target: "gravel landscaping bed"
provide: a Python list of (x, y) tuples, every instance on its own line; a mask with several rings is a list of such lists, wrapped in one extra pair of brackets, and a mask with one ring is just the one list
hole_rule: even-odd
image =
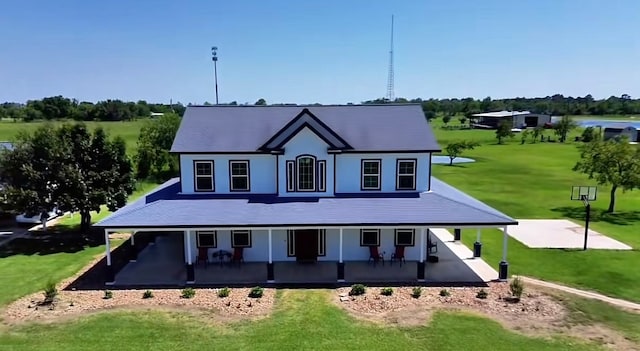
[[(560, 325), (567, 315), (566, 308), (553, 298), (528, 287), (519, 302), (507, 301), (511, 295), (508, 283), (490, 283), (489, 287), (483, 289), (489, 294), (485, 300), (475, 297), (481, 288), (471, 287), (439, 288), (423, 287), (421, 296), (417, 298), (412, 297), (412, 287), (394, 287), (392, 296), (385, 296), (381, 294), (382, 288), (367, 288), (366, 294), (358, 296), (349, 296), (350, 287), (341, 288), (337, 289), (334, 302), (354, 315), (368, 319), (408, 325), (424, 324), (430, 317), (432, 312), (437, 309), (446, 309), (469, 310), (484, 314), (503, 322), (530, 328), (546, 328), (551, 325)], [(443, 289), (448, 292), (450, 296), (440, 296)]]
[(219, 315), (226, 319), (235, 319), (245, 317), (258, 317), (267, 315), (272, 309), (274, 303), (275, 289), (265, 289), (262, 298), (249, 298), (248, 295), (251, 289), (247, 288), (230, 289), (230, 296), (222, 298), (218, 297), (218, 289), (195, 289), (195, 296), (191, 298), (182, 298), (182, 289), (174, 289), (152, 290), (153, 298), (143, 298), (144, 290), (112, 290), (112, 298), (106, 299), (104, 291), (61, 291), (53, 305), (43, 305), (43, 293), (38, 293), (24, 297), (7, 306), (4, 312), (4, 321), (11, 324), (15, 324), (23, 322), (47, 321), (63, 317), (109, 309), (120, 308), (161, 308), (198, 309), (211, 311), (212, 314)]

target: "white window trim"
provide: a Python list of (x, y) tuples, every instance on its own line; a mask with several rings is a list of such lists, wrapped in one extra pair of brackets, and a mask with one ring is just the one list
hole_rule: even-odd
[[(231, 191), (250, 191), (250, 168), (249, 170), (250, 165), (249, 160), (229, 160), (229, 173), (230, 179), (229, 177), (230, 182), (229, 186)], [(246, 164), (246, 175), (234, 175), (232, 170), (233, 164)], [(246, 181), (247, 187), (242, 189), (238, 189), (234, 188), (233, 183), (234, 178), (246, 178), (247, 182)]]
[[(195, 160), (193, 169), (194, 173), (194, 190), (200, 192), (215, 192), (215, 180), (214, 176), (215, 172), (215, 164), (213, 160)], [(206, 164), (206, 163), (211, 165), (211, 175), (198, 175), (197, 168), (199, 164)], [(210, 189), (199, 189), (198, 186), (198, 181), (197, 183), (198, 178), (210, 178), (212, 186)]]
[[(297, 192), (317, 192), (317, 171), (316, 158), (310, 155), (303, 155), (296, 158), (296, 168), (295, 166), (296, 174), (295, 182)], [(311, 164), (313, 172), (312, 179), (312, 187), (309, 189), (300, 189), (300, 163), (299, 161), (303, 159), (307, 159), (307, 158), (312, 160)]]
[[(248, 248), (252, 247), (252, 235), (251, 230), (232, 230), (231, 233), (231, 244), (232, 248), (240, 247), (244, 248)], [(237, 234), (247, 234), (248, 236), (248, 245), (235, 245), (235, 243), (234, 236)]]
[[(380, 234), (380, 229), (361, 229), (360, 234), (360, 246), (380, 246), (380, 239), (381, 241)], [(373, 245), (367, 244), (365, 244), (363, 240), (364, 238), (364, 233), (366, 232), (375, 232), (377, 236), (377, 244)]]
[[(415, 230), (411, 229), (396, 229), (395, 232), (394, 238), (394, 242), (395, 246), (407, 246), (412, 247), (410, 246), (415, 246)], [(398, 234), (401, 233), (411, 233), (411, 243), (409, 244), (399, 244), (398, 239)]]
[[(216, 248), (217, 248), (217, 232), (215, 231), (196, 231), (196, 243), (197, 247)], [(213, 235), (213, 242), (214, 242), (213, 246), (202, 246), (200, 243), (200, 235)]]
[[(364, 190), (381, 190), (381, 160), (377, 159), (363, 159), (361, 162), (361, 189)], [(366, 174), (365, 171), (365, 163), (377, 163), (378, 167), (378, 173), (376, 174)], [(377, 178), (377, 187), (366, 187), (365, 184), (365, 176), (376, 176)]]
[[(397, 161), (396, 190), (416, 190), (416, 185), (417, 165), (416, 160), (412, 159), (398, 159)], [(412, 188), (400, 188), (400, 177), (403, 176), (412, 176)], [(400, 164), (402, 163), (412, 163), (413, 165), (413, 173), (400, 173)]]

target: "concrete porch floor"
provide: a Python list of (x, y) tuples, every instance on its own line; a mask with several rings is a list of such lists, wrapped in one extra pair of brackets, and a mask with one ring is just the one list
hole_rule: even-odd
[[(181, 286), (186, 284), (186, 269), (183, 257), (183, 245), (181, 236), (173, 235), (159, 236), (154, 244), (150, 244), (138, 256), (137, 261), (127, 264), (116, 276), (114, 286)], [(434, 231), (433, 240), (438, 243), (438, 252), (431, 254), (439, 256), (439, 262), (435, 263), (426, 262), (424, 284), (437, 285), (455, 284), (460, 285), (479, 285), (497, 278), (497, 272), (481, 259), (473, 259), (471, 251), (460, 243), (450, 241), (447, 231)], [(203, 286), (210, 285), (250, 285), (267, 283), (267, 262), (245, 262), (241, 264), (224, 264), (212, 263), (195, 265), (195, 284)], [(408, 261), (401, 266), (397, 261), (391, 264), (387, 259), (384, 264), (379, 263), (375, 265), (366, 261), (345, 261), (345, 284), (361, 283), (376, 284), (402, 284), (417, 283), (417, 261)], [(274, 284), (323, 284), (330, 285), (337, 284), (337, 263), (332, 261), (323, 261), (312, 263), (274, 262)]]

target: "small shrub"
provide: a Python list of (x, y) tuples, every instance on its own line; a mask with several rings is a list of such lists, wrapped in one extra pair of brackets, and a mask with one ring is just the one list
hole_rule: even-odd
[(476, 294), (476, 298), (481, 299), (486, 299), (488, 296), (488, 292), (486, 290), (482, 289)]
[(44, 293), (44, 304), (50, 304), (54, 302), (58, 294), (58, 291), (55, 283), (51, 281), (50, 281), (45, 284), (43, 295)]
[(225, 287), (219, 290), (218, 291), (218, 297), (223, 298), (228, 297), (230, 294), (230, 289), (227, 287)]
[(252, 288), (248, 296), (251, 298), (261, 298), (263, 295), (264, 289), (261, 287), (257, 286), (257, 287)]
[(419, 298), (421, 296), (422, 292), (422, 288), (420, 287), (414, 287), (412, 290), (412, 295), (410, 295), (414, 298)]
[(447, 297), (450, 296), (450, 292), (448, 290), (444, 289), (442, 289), (439, 294), (439, 295), (443, 297)]
[(113, 298), (113, 292), (109, 290), (105, 290), (104, 292), (104, 296), (103, 299), (109, 299)]
[(388, 296), (394, 295), (393, 294), (393, 289), (390, 287), (386, 287), (381, 289), (381, 295)]
[(350, 296), (356, 296), (365, 294), (366, 290), (366, 287), (362, 284), (353, 284), (349, 293)]
[(150, 290), (146, 290), (143, 294), (143, 299), (147, 299), (155, 297), (154, 296), (153, 292)]
[(193, 288), (189, 287), (185, 288), (182, 291), (181, 297), (184, 298), (189, 299), (194, 297), (196, 293), (196, 292)]
[(524, 284), (520, 278), (519, 277), (515, 277), (510, 283), (510, 285), (509, 285), (511, 293), (515, 299), (519, 300), (521, 297), (524, 291)]

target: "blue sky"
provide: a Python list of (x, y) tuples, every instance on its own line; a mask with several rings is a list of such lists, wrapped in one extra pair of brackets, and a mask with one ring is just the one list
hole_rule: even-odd
[(221, 101), (254, 102), (263, 96), (268, 102), (323, 103), (358, 102), (384, 96), (386, 92), (390, 21), (391, 14), (395, 14), (395, 95), (410, 98), (547, 96), (556, 93), (576, 96), (590, 93), (597, 98), (626, 93), (634, 97), (640, 96), (640, 0), (540, 0), (532, 1), (492, 0), (352, 1), (342, 0), (306, 1), (187, 1), (67, 1), (4, 0), (0, 12), (0, 33), (3, 39), (0, 54), (0, 101), (18, 101), (60, 95), (91, 101), (113, 98), (159, 102), (201, 103), (215, 100), (210, 46), (219, 46), (218, 76)]

